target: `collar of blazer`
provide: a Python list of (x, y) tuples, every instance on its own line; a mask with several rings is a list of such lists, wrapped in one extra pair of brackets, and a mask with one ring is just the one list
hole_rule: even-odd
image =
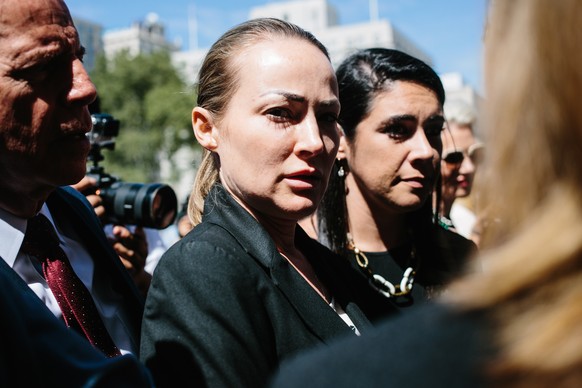
[[(277, 250), (274, 242), (260, 223), (235, 201), (222, 185), (216, 184), (209, 193), (205, 205), (203, 221), (217, 225), (233, 236), (244, 250), (248, 254), (261, 265), (270, 276), (273, 282), (302, 318), (315, 335), (325, 342), (340, 335), (345, 335), (352, 331), (337, 314), (316, 292)], [(337, 273), (333, 261), (339, 258), (311, 238), (297, 225), (295, 240), (298, 246), (312, 264), (317, 274), (330, 290), (334, 298), (342, 307), (361, 331), (360, 326), (366, 326), (370, 323), (361, 311), (344, 292), (337, 280), (331, 281)]]
[(138, 334), (143, 310), (144, 300), (137, 289), (130, 276), (107, 239), (102, 226), (95, 214), (93, 209), (84, 196), (74, 189), (69, 187), (61, 187), (54, 191), (47, 200), (47, 204), (55, 221), (66, 233), (79, 238), (92, 257), (96, 270), (103, 274), (117, 292), (122, 295), (125, 307), (132, 315), (132, 324)]

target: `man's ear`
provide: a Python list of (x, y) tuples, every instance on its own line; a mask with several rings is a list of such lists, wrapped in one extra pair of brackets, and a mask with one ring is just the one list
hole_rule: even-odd
[(210, 151), (214, 151), (218, 145), (216, 139), (216, 132), (214, 129), (213, 117), (209, 111), (200, 107), (195, 107), (192, 112), (192, 119), (193, 131), (198, 142), (205, 148)]
[(343, 129), (342, 128), (338, 126), (339, 134), (340, 132), (340, 137), (338, 151), (336, 158), (339, 160), (344, 159), (346, 159), (347, 155), (346, 154), (348, 151), (348, 147)]

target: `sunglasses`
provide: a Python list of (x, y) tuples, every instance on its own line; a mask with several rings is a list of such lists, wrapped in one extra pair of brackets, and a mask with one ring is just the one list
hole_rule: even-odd
[(475, 143), (468, 148), (466, 152), (455, 150), (444, 152), (442, 156), (443, 161), (448, 164), (461, 164), (466, 156), (470, 158), (473, 164), (478, 165), (483, 161), (484, 155), (484, 145), (481, 143)]

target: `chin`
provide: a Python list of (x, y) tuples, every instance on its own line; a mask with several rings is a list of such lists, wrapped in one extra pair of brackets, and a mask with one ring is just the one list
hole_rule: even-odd
[(60, 169), (54, 171), (50, 174), (53, 178), (52, 180), (56, 186), (72, 185), (77, 183), (85, 176), (86, 172), (86, 164), (79, 165), (76, 163), (70, 163)]
[(313, 201), (305, 200), (301, 202), (303, 203), (298, 203), (294, 206), (283, 209), (283, 212), (285, 212), (295, 219), (299, 220), (309, 216), (315, 212), (317, 208), (317, 203)]
[(415, 211), (419, 209), (423, 206), (426, 201), (426, 198), (421, 198), (417, 197), (415, 198), (411, 198), (411, 199), (407, 201), (403, 201), (397, 204), (397, 207), (400, 209), (401, 213), (407, 213)]
[(463, 189), (457, 189), (457, 190), (455, 193), (455, 197), (457, 198), (461, 198), (469, 196), (470, 192), (469, 190)]

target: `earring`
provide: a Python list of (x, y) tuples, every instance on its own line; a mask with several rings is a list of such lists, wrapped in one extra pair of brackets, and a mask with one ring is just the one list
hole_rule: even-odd
[(345, 177), (346, 173), (346, 171), (344, 168), (345, 159), (339, 159), (339, 157), (336, 161), (339, 167), (337, 171), (338, 178), (339, 177), (341, 178)]

